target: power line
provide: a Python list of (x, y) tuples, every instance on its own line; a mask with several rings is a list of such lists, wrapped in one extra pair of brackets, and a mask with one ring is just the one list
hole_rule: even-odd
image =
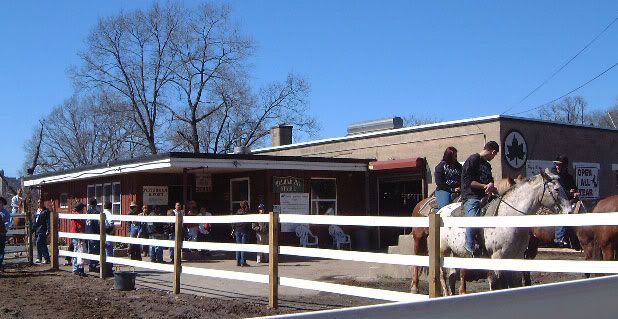
[(550, 101), (535, 107), (526, 110), (521, 112), (514, 113), (514, 115), (516, 115), (529, 112), (540, 108), (546, 105), (548, 105), (557, 101), (563, 98), (580, 89), (597, 79), (617, 66), (618, 66), (618, 62), (617, 62), (597, 75), (591, 79), (565, 94), (562, 95)]
[(547, 78), (524, 97), (518, 101), (516, 105), (509, 108), (501, 114), (504, 114), (516, 107), (536, 92), (552, 79), (568, 65), (580, 55), (598, 39), (602, 35), (617, 21), (618, 21), (618, 17), (616, 17), (599, 33), (581, 49), (572, 57), (564, 63), (557, 69)]

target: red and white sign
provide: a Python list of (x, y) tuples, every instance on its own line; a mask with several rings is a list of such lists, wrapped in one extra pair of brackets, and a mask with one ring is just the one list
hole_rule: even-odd
[(580, 199), (586, 200), (591, 199), (599, 199), (599, 185), (600, 187), (599, 174), (600, 164), (596, 163), (574, 163), (575, 171), (575, 177), (578, 190), (580, 194)]

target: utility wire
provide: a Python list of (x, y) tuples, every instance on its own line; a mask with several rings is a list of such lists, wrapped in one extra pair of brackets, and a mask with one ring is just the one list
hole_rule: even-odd
[(550, 101), (535, 107), (526, 110), (521, 112), (514, 113), (514, 115), (516, 115), (529, 112), (538, 109), (542, 107), (553, 103), (567, 96), (576, 91), (577, 91), (590, 83), (599, 78), (617, 66), (618, 66), (618, 62), (617, 62), (597, 75), (591, 79), (565, 94), (562, 95)]
[(552, 74), (530, 92), (527, 95), (517, 102), (517, 104), (505, 110), (502, 114), (504, 114), (516, 107), (536, 92), (552, 79), (567, 66), (580, 55), (598, 39), (602, 35), (617, 21), (618, 21), (618, 17), (616, 17), (599, 33), (581, 49), (572, 57), (555, 70)]

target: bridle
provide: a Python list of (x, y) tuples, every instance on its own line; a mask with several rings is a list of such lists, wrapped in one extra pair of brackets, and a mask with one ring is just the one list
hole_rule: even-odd
[[(518, 212), (525, 215), (527, 212), (522, 211), (504, 200), (504, 195), (497, 195), (497, 197), (500, 201), (500, 203), (498, 204), (504, 203), (504, 204), (517, 212)], [(542, 202), (546, 192), (547, 192), (548, 184), (553, 181), (550, 179), (548, 180), (544, 178), (543, 187), (543, 191), (539, 199), (539, 202)], [(549, 193), (550, 194), (553, 201), (553, 203), (552, 207), (555, 209), (559, 209), (560, 207), (558, 200), (555, 196), (550, 190)]]

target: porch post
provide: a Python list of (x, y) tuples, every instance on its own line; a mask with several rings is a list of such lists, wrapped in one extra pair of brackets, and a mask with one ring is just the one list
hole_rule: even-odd
[(428, 276), (429, 288), (429, 297), (432, 298), (440, 297), (441, 293), (440, 272), (441, 268), (440, 251), (440, 230), (441, 220), (440, 215), (433, 212), (429, 213), (429, 230), (428, 243), (429, 265), (429, 272)]
[(278, 308), (278, 287), (279, 283), (278, 266), (278, 261), (279, 245), (278, 241), (279, 227), (279, 217), (277, 212), (270, 212), (269, 229), (269, 308)]

